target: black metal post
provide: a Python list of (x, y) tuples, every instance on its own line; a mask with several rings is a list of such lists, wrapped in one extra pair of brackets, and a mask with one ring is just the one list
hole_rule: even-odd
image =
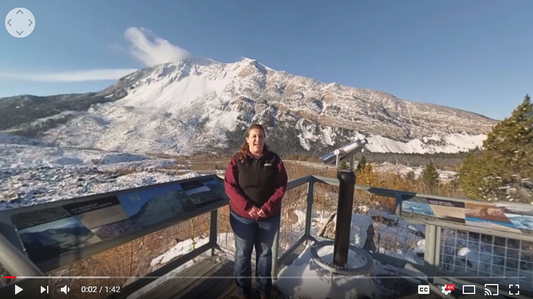
[(337, 177), (340, 183), (339, 188), (338, 204), (334, 244), (334, 254), (333, 261), (334, 265), (341, 267), (345, 267), (347, 263), (348, 257), (350, 239), (351, 225), (351, 221), (353, 210), (353, 205), (354, 191), (356, 180), (356, 176), (353, 170), (343, 170), (337, 169)]

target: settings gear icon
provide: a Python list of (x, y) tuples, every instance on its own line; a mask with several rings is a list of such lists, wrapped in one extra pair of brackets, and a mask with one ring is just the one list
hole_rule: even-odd
[(447, 286), (442, 286), (441, 288), (441, 292), (446, 295), (449, 295), (451, 292), (451, 290), (449, 290), (445, 287)]

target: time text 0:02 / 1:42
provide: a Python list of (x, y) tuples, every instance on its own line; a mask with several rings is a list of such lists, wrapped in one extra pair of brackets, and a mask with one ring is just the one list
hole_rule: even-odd
[(81, 292), (84, 293), (120, 293), (120, 286), (81, 286)]

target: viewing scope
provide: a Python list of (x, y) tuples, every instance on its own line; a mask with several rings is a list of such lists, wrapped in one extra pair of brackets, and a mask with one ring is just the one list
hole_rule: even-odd
[(330, 165), (338, 165), (340, 162), (351, 158), (363, 150), (368, 143), (367, 139), (359, 139), (354, 142), (350, 144), (341, 147), (321, 157), (322, 163)]

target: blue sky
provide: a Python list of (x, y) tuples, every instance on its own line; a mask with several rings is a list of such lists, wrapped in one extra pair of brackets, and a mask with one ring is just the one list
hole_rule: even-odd
[(0, 29), (0, 97), (22, 94), (46, 95), (75, 92), (97, 91), (111, 85), (115, 79), (132, 70), (179, 57), (184, 49), (195, 55), (223, 62), (233, 62), (245, 57), (253, 58), (272, 68), (328, 82), (389, 92), (400, 98), (414, 101), (440, 104), (477, 112), (499, 120), (505, 117), (522, 101), (526, 93), (533, 94), (533, 45), (531, 17), (533, 0), (508, 0), (432, 1), (428, 0), (352, 1), (247, 1), (241, 0), (205, 1), (125, 1), (1, 0), (0, 13), (6, 14), (15, 7), (26, 7), (36, 16), (35, 31), (27, 38), (17, 39), (9, 35), (4, 27)]

